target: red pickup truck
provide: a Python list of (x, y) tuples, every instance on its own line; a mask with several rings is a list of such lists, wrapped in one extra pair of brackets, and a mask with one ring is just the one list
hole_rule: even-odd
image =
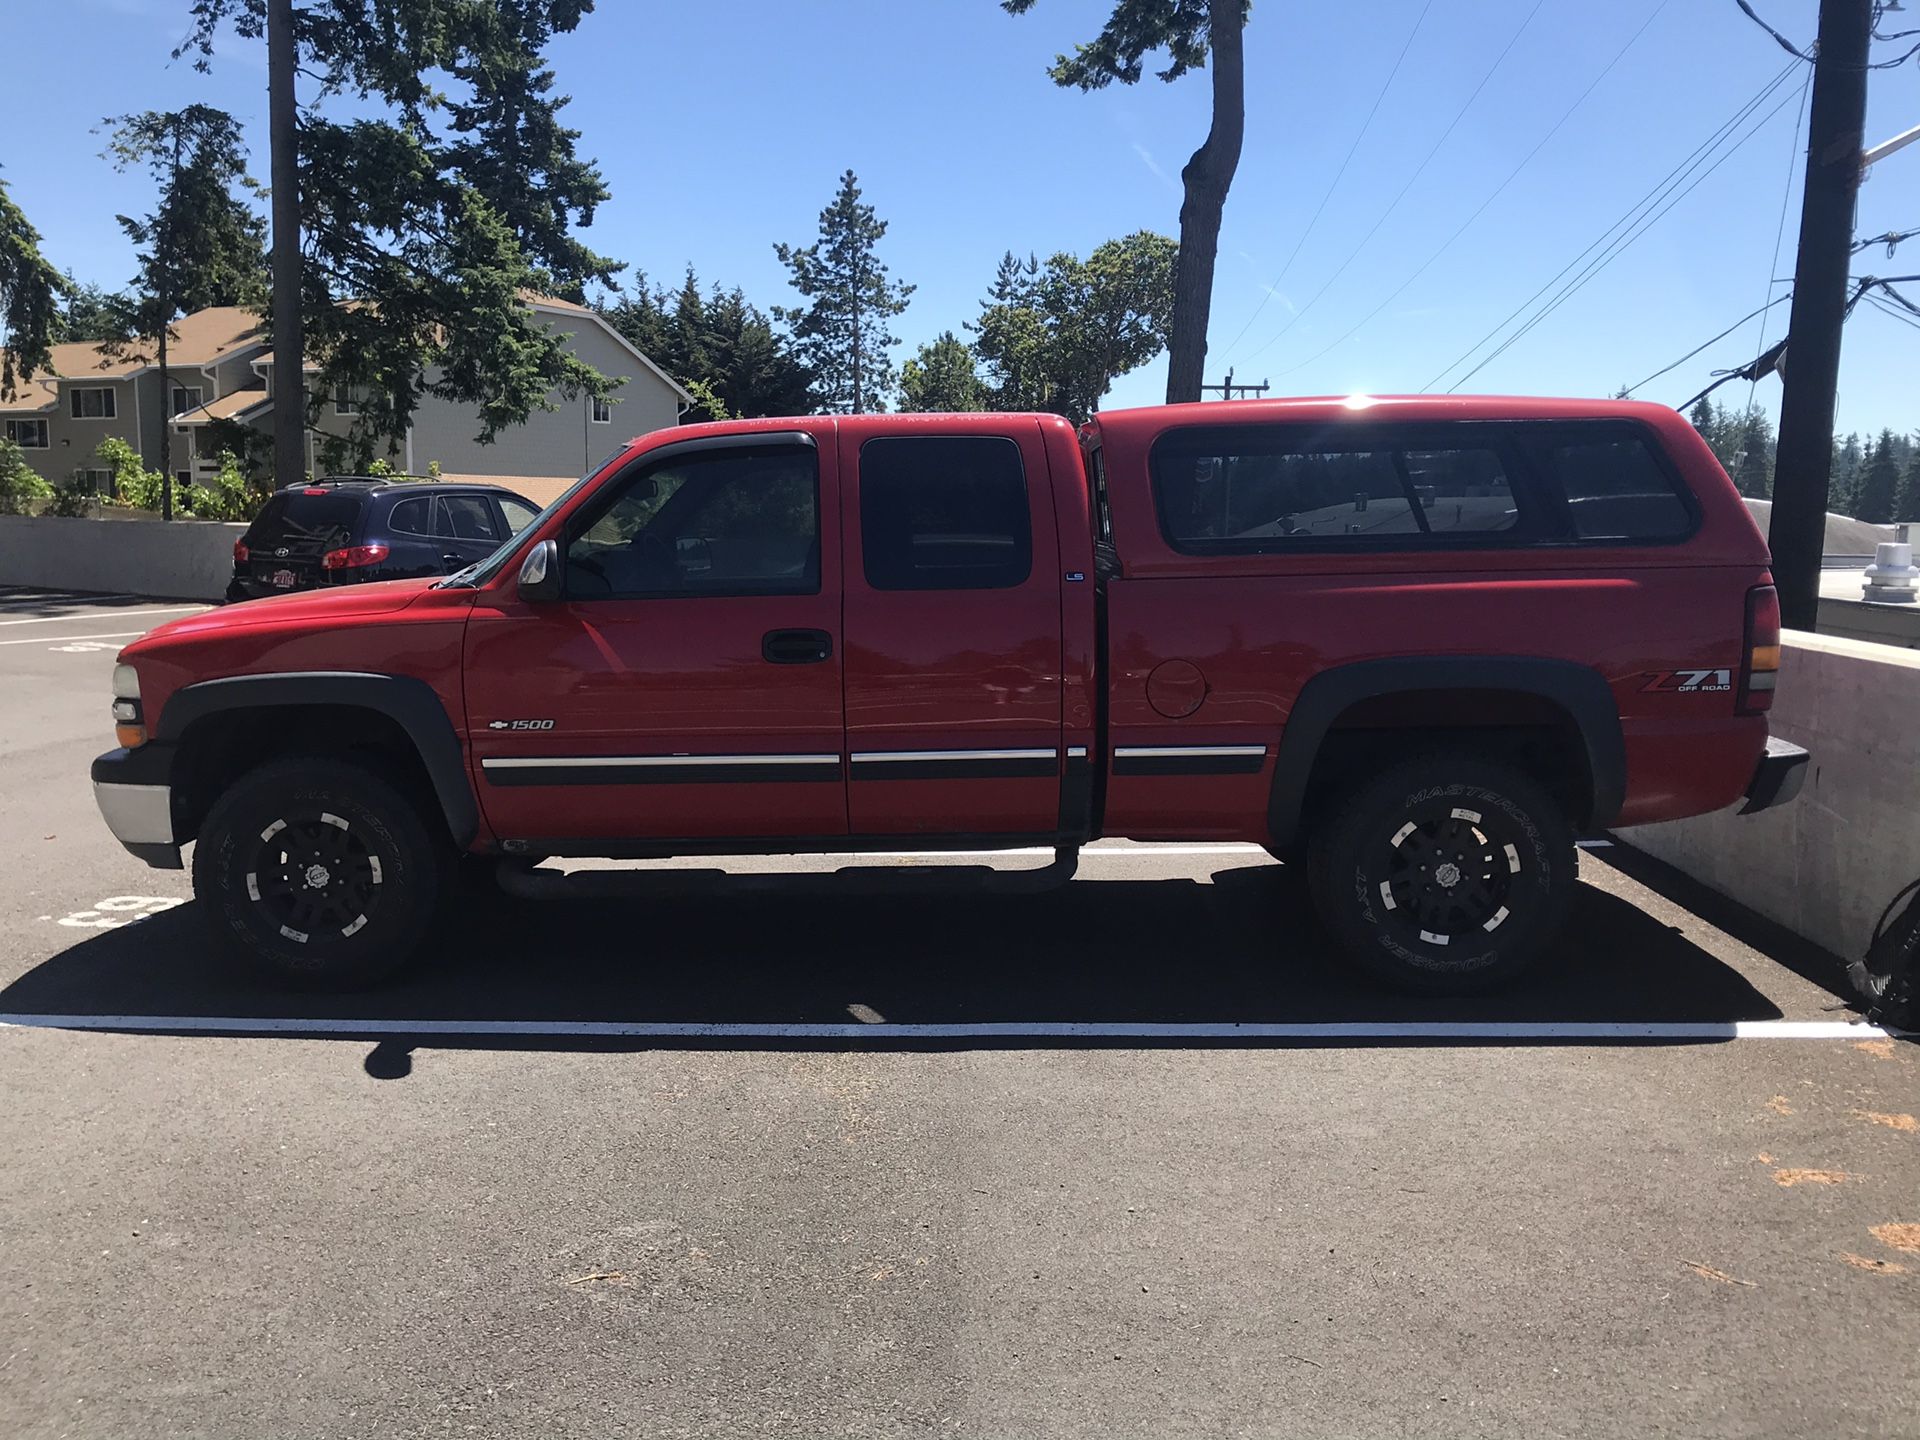
[(1306, 865), (1319, 914), (1353, 960), (1402, 985), (1439, 992), (1484, 986), (1514, 974), (1552, 945), (1576, 883), (1576, 831), (1785, 802), (1798, 790), (1807, 754), (1767, 735), (1781, 635), (1766, 546), (1724, 472), (1684, 419), (1651, 404), (1524, 399), (1354, 397), (1190, 405), (1104, 413), (1081, 430), (1046, 414), (865, 416), (722, 423), (656, 432), (629, 443), (486, 560), (440, 581), (395, 581), (260, 601), (172, 622), (125, 648), (114, 684), (120, 747), (94, 762), (97, 801), (116, 836), (148, 864), (175, 867), (192, 840), (194, 890), (223, 940), (289, 979), (365, 982), (421, 946), (463, 855), (524, 867), (545, 858), (1055, 846), (1064, 869), (1091, 838), (1256, 842)]

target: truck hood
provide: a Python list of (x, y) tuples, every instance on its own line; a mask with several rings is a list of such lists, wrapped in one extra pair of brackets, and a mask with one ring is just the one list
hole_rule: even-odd
[(341, 586), (337, 588), (299, 592), (226, 605), (168, 622), (145, 634), (135, 645), (155, 640), (175, 640), (251, 626), (311, 627), (402, 610), (416, 601), (436, 583), (430, 579), (408, 579)]

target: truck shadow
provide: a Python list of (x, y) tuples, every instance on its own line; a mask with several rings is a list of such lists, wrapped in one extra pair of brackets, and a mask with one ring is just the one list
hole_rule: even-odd
[[(301, 1021), (319, 1022), (345, 1037), (376, 1035), (396, 1022), (670, 1022), (678, 1025), (1029, 1024), (1243, 1024), (1414, 1021), (1727, 1023), (1780, 1018), (1781, 1010), (1737, 971), (1627, 900), (1583, 884), (1563, 951), (1520, 985), (1493, 995), (1439, 1000), (1386, 993), (1349, 972), (1320, 935), (1298, 879), (1281, 867), (1261, 865), (1219, 871), (1209, 887), (1188, 879), (1080, 881), (1048, 894), (866, 894), (852, 901), (835, 875), (801, 876), (775, 886), (637, 901), (514, 902), (497, 895), (461, 908), (413, 971), (377, 990), (353, 995), (287, 993), (235, 972), (214, 954), (193, 904), (81, 941), (0, 990), (0, 1011), (12, 1017), (68, 1017), (89, 1027), (298, 1035)], [(569, 1035), (465, 1035), (455, 1031), (422, 1043), (508, 1048), (638, 1048), (695, 1044), (792, 1048), (793, 1038), (738, 1036), (603, 1040)], [(1139, 1037), (996, 1038), (968, 1037), (963, 1044), (1143, 1044)], [(923, 1049), (929, 1041), (878, 1035), (829, 1042)], [(176, 1027), (110, 1023), (150, 1016), (178, 1017)], [(1273, 1043), (1226, 1036), (1144, 1043)]]

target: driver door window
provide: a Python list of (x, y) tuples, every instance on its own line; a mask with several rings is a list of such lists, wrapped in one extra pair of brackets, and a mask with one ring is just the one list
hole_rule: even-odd
[(568, 598), (576, 601), (740, 595), (812, 595), (820, 591), (820, 558), (816, 461), (812, 450), (793, 449), (684, 458), (617, 484), (612, 500), (569, 542), (566, 565)]

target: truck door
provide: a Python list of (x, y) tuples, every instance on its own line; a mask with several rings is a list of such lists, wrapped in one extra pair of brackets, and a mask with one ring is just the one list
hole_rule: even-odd
[(1048, 467), (1038, 424), (954, 416), (915, 432), (862, 435), (858, 422), (843, 423), (839, 440), (845, 565), (845, 691), (850, 831), (855, 834), (1052, 836), (1058, 830), (1061, 781), (1061, 585)]
[(467, 630), (466, 689), (471, 739), (487, 821), (501, 838), (536, 841), (713, 839), (844, 835), (839, 536), (830, 465), (807, 432), (698, 438), (639, 455), (570, 517), (563, 534), (565, 597), (541, 604), (521, 601), (511, 584), (477, 603)]

